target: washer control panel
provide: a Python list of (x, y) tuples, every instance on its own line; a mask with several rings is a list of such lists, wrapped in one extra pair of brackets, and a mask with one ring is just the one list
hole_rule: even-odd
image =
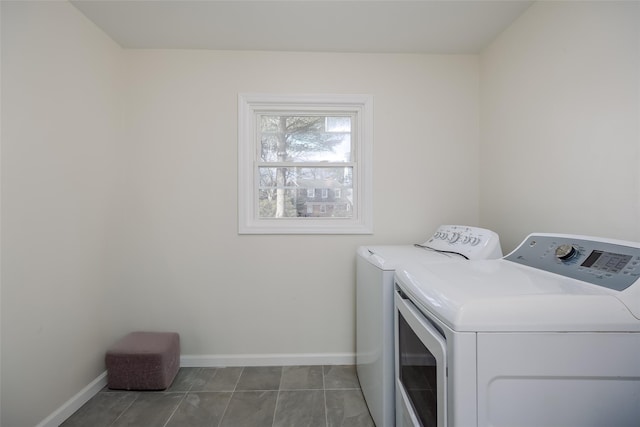
[(640, 244), (581, 236), (540, 234), (532, 234), (526, 238), (522, 244), (505, 258), (510, 261), (591, 283), (611, 289), (621, 291), (629, 287), (640, 278)]
[(438, 251), (459, 253), (470, 259), (490, 259), (500, 258), (502, 254), (498, 235), (491, 230), (475, 227), (459, 225), (441, 225), (429, 239), (421, 245)]

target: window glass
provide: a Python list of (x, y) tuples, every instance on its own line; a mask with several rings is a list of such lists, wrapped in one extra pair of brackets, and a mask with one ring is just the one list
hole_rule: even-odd
[(279, 115), (263, 115), (260, 119), (260, 160), (266, 162), (351, 162), (351, 117), (328, 117), (323, 115), (311, 116)]
[[(326, 167), (259, 167), (260, 175), (260, 203), (259, 218), (276, 218), (309, 217), (308, 204), (316, 199), (315, 187), (322, 186), (334, 188), (334, 195), (331, 201), (322, 201), (326, 204), (324, 209), (317, 212), (316, 217), (350, 218), (354, 215), (351, 206), (353, 202), (353, 167), (330, 168)], [(329, 188), (323, 188), (320, 193), (322, 199), (329, 199)]]

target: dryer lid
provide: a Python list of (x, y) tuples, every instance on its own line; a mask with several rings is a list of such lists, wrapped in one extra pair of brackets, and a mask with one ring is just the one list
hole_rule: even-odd
[(638, 283), (622, 292), (598, 286), (582, 281), (500, 259), (471, 261), (465, 263), (404, 266), (396, 271), (396, 283), (416, 304), (420, 309), (435, 316), (455, 331), (481, 331), (498, 332), (521, 331), (640, 331), (640, 322), (623, 301), (622, 294), (631, 292), (640, 287)]

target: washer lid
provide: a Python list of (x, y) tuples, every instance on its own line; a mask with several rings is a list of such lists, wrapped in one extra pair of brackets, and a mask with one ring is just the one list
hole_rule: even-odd
[(442, 262), (450, 260), (465, 260), (461, 257), (453, 254), (440, 253), (411, 245), (404, 245), (396, 246), (390, 245), (386, 246), (362, 246), (358, 248), (357, 253), (359, 256), (382, 270), (396, 270), (399, 265), (405, 265), (424, 262), (428, 263), (435, 262)]
[(358, 248), (357, 255), (379, 268), (388, 271), (394, 271), (400, 263), (430, 262), (453, 260), (478, 259), (495, 259), (502, 256), (498, 235), (493, 231), (481, 228), (461, 225), (441, 225), (431, 237), (421, 245), (400, 245), (362, 246)]
[(426, 265), (415, 265), (400, 266), (396, 272), (396, 283), (421, 309), (431, 313), (455, 331), (564, 331), (640, 331), (640, 322), (618, 297), (622, 293), (631, 291), (639, 282), (627, 290), (621, 292), (500, 259)]

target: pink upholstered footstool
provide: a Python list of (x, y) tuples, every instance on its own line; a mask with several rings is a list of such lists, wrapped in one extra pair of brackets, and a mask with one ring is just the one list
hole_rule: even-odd
[(136, 390), (164, 390), (170, 386), (179, 368), (180, 360), (180, 343), (178, 334), (169, 332), (132, 332), (121, 339), (108, 349), (105, 359), (108, 375), (108, 388), (113, 389)]

